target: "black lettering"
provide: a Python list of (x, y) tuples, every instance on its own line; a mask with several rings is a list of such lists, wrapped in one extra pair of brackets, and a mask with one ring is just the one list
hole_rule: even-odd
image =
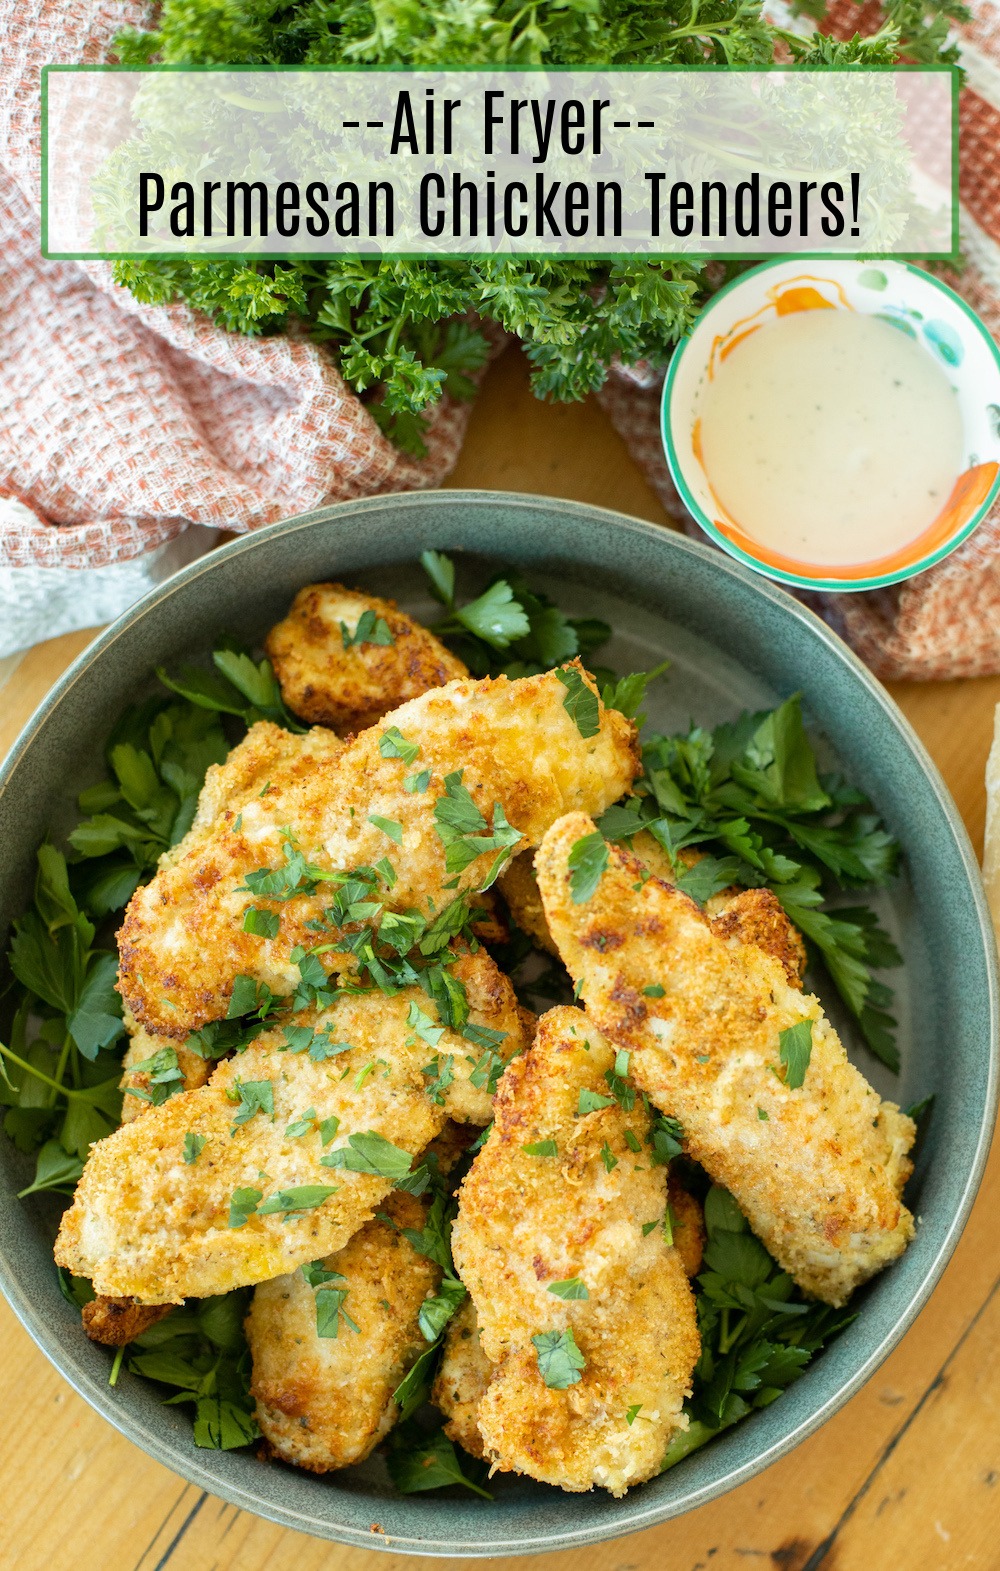
[(401, 147), (406, 145), (410, 153), (415, 155), (420, 152), (409, 92), (403, 89), (398, 96), (390, 147), (390, 155), (396, 155)]
[(338, 183), (335, 193), (335, 198), (339, 205), (334, 213), (334, 225), (338, 236), (357, 238), (360, 234), (360, 193), (356, 183), (347, 181)]
[(395, 231), (393, 197), (392, 185), (386, 181), (369, 181), (368, 215), (368, 234), (374, 235), (379, 233), (378, 200), (381, 195), (383, 207), (383, 224), (382, 233), (387, 237), (392, 237)]
[(664, 172), (654, 172), (644, 174), (644, 179), (651, 184), (651, 205), (650, 230), (652, 238), (658, 238), (661, 232), (660, 225), (660, 185), (666, 177)]
[(150, 213), (156, 212), (163, 206), (165, 194), (165, 184), (162, 176), (154, 172), (142, 172), (139, 176), (139, 235), (144, 238), (148, 236), (148, 220)]
[[(759, 176), (755, 171), (748, 180), (738, 183), (734, 195), (734, 226), (737, 234), (743, 237), (756, 237), (759, 233)], [(744, 211), (749, 204), (749, 215)]]
[(229, 237), (236, 236), (235, 210), (237, 193), (242, 199), (242, 237), (250, 237), (254, 232), (252, 213), (253, 198), (256, 197), (258, 206), (258, 232), (260, 236), (268, 236), (268, 191), (264, 182), (229, 181), (226, 186), (226, 232)]
[(622, 232), (622, 190), (619, 182), (600, 180), (597, 186), (597, 202), (598, 206), (597, 223), (597, 234), (603, 237), (608, 232), (606, 212), (608, 195), (610, 195), (612, 208), (612, 225), (609, 233), (616, 237), (620, 237)]
[[(725, 183), (718, 181), (702, 182), (701, 191), (701, 238), (725, 238), (727, 234), (727, 217), (728, 199)], [(711, 198), (714, 193), (717, 200), (716, 224), (713, 232), (711, 213)]]
[(513, 203), (516, 198), (526, 208), (528, 200), (527, 188), (520, 182), (512, 182), (504, 188), (503, 214), (504, 232), (510, 236), (519, 237), (525, 235), (528, 225), (528, 218), (525, 211), (515, 219), (513, 212)]
[(670, 232), (676, 237), (686, 237), (691, 235), (694, 225), (693, 211), (694, 207), (694, 195), (692, 186), (687, 182), (680, 181), (673, 184), (670, 195)]
[(844, 216), (838, 204), (844, 202), (844, 189), (838, 182), (830, 181), (823, 185), (820, 192), (821, 201), (830, 217), (824, 216), (821, 221), (821, 228), (827, 237), (836, 237), (844, 233), (845, 223)]
[(438, 237), (444, 232), (444, 215), (440, 211), (432, 217), (429, 206), (429, 200), (432, 196), (440, 201), (445, 196), (445, 182), (442, 175), (435, 173), (428, 173), (421, 180), (419, 190), (419, 221), (422, 234), (432, 237)]
[(282, 182), (278, 185), (275, 195), (275, 226), (277, 233), (283, 237), (292, 237), (298, 234), (300, 223), (299, 213), (300, 195), (298, 185), (292, 182)]
[(790, 186), (785, 182), (775, 182), (768, 189), (767, 212), (768, 228), (771, 235), (778, 237), (788, 236), (791, 230), (791, 221), (792, 196)]
[(535, 204), (536, 210), (536, 236), (541, 237), (545, 234), (545, 224), (548, 223), (550, 234), (561, 238), (561, 232), (552, 213), (552, 207), (556, 196), (561, 188), (561, 182), (553, 180), (546, 195), (544, 176), (539, 172), (536, 176)]
[(194, 235), (194, 190), (191, 184), (183, 180), (172, 185), (170, 195), (171, 201), (177, 204), (171, 209), (169, 222), (171, 234), (177, 237), (190, 237)]
[(564, 220), (567, 234), (576, 237), (581, 237), (587, 234), (589, 227), (589, 190), (584, 182), (575, 181), (569, 183), (566, 188)]
[(330, 227), (329, 216), (324, 205), (329, 201), (329, 191), (326, 183), (317, 181), (308, 183), (306, 190), (306, 201), (312, 215), (306, 219), (306, 230), (312, 237), (323, 237), (327, 235)]

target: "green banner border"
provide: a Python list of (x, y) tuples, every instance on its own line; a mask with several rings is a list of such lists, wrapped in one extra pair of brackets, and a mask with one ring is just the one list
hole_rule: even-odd
[[(713, 66), (684, 64), (567, 66), (547, 65), (504, 66), (484, 65), (442, 65), (408, 68), (397, 65), (224, 64), (127, 66), (101, 63), (52, 63), (41, 68), (41, 256), (52, 261), (241, 261), (247, 263), (365, 261), (486, 261), (516, 256), (528, 260), (552, 257), (598, 264), (631, 261), (683, 261), (756, 262), (788, 255), (804, 261), (859, 260), (887, 257), (905, 261), (957, 262), (960, 253), (959, 196), (959, 99), (963, 74), (959, 66), (943, 64), (812, 65), (806, 68), (791, 64)], [(584, 70), (621, 73), (738, 72), (794, 72), (804, 69), (832, 74), (871, 72), (912, 73), (947, 73), (951, 79), (952, 133), (951, 210), (951, 247), (950, 251), (902, 252), (803, 251), (703, 252), (695, 250), (652, 252), (516, 252), (478, 251), (441, 253), (381, 251), (374, 253), (345, 251), (231, 252), (54, 252), (48, 248), (48, 80), (51, 73), (116, 73), (141, 74), (233, 72), (276, 73), (318, 72), (330, 75), (404, 71), (408, 69), (435, 73), (453, 71), (518, 74)]]

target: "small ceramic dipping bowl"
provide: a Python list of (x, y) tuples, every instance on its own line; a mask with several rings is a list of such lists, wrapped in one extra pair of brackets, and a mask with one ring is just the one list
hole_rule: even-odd
[[(663, 443), (672, 479), (687, 509), (705, 532), (731, 556), (775, 580), (812, 589), (855, 591), (881, 587), (903, 580), (939, 562), (970, 535), (1000, 492), (1000, 351), (983, 323), (959, 296), (924, 270), (900, 261), (841, 260), (817, 262), (794, 258), (766, 263), (741, 275), (711, 298), (690, 335), (676, 349), (665, 381), (661, 414)], [(717, 499), (701, 458), (699, 407), (718, 367), (739, 343), (760, 327), (792, 312), (834, 309), (875, 315), (916, 341), (945, 374), (957, 397), (964, 435), (962, 469), (940, 514), (913, 541), (883, 557), (841, 566), (801, 561), (754, 540)]]

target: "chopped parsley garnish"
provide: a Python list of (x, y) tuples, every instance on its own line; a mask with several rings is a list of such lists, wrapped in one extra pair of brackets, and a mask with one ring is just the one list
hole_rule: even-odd
[(359, 1333), (360, 1329), (344, 1307), (350, 1289), (345, 1285), (347, 1280), (341, 1273), (328, 1270), (320, 1260), (301, 1265), (301, 1272), (307, 1283), (315, 1289), (316, 1335), (323, 1339), (337, 1339), (342, 1320), (354, 1333)]
[(371, 608), (367, 608), (361, 613), (353, 633), (349, 630), (345, 622), (341, 621), (339, 625), (342, 637), (342, 644), (345, 651), (352, 647), (367, 644), (382, 646), (391, 646), (394, 642), (393, 634), (386, 621)]
[(280, 920), (276, 913), (258, 907), (250, 906), (244, 912), (243, 931), (272, 940), (279, 934)]
[(636, 1092), (628, 1078), (630, 1057), (630, 1052), (626, 1050), (617, 1051), (613, 1068), (606, 1071), (604, 1077), (614, 1098), (625, 1112), (631, 1112), (635, 1105)]
[(414, 1001), (409, 1006), (406, 1019), (407, 1024), (420, 1039), (430, 1046), (436, 1048), (441, 1038), (445, 1033), (445, 1027), (433, 1023), (429, 1016), (424, 1013)]
[(399, 1148), (375, 1131), (351, 1133), (347, 1145), (339, 1147), (322, 1158), (322, 1164), (329, 1167), (358, 1173), (375, 1175), (390, 1180), (395, 1187), (404, 1188), (413, 1193), (421, 1193), (428, 1183), (427, 1169), (422, 1165), (414, 1171), (412, 1155)]
[(269, 1079), (258, 1081), (242, 1081), (237, 1076), (232, 1087), (227, 1088), (226, 1095), (230, 1101), (239, 1103), (239, 1109), (234, 1118), (230, 1133), (234, 1133), (236, 1129), (258, 1113), (263, 1113), (273, 1118), (274, 1113), (273, 1084)]
[(231, 1198), (228, 1224), (231, 1229), (243, 1226), (256, 1211), (263, 1198), (263, 1192), (255, 1187), (238, 1187), (234, 1190)]
[(306, 1112), (286, 1126), (284, 1133), (287, 1138), (298, 1138), (306, 1135), (314, 1131), (316, 1127), (316, 1107), (310, 1107)]
[(589, 1298), (589, 1292), (584, 1282), (578, 1277), (574, 1277), (551, 1283), (548, 1287), (548, 1292), (565, 1301), (584, 1300)]
[(576, 725), (581, 737), (586, 739), (598, 734), (600, 727), (600, 706), (597, 694), (587, 684), (578, 668), (572, 666), (558, 669), (555, 674), (567, 691), (563, 701), (565, 709)]
[(641, 1411), (643, 1404), (638, 1403), (629, 1407), (626, 1413), (626, 1423), (631, 1426)]
[(406, 792), (412, 794), (426, 792), (430, 782), (432, 773), (428, 768), (411, 774), (404, 778), (403, 787)]
[(407, 740), (396, 726), (390, 726), (379, 738), (379, 750), (382, 757), (388, 759), (399, 758), (407, 765), (413, 764), (420, 755), (421, 749), (419, 744)]
[(129, 1074), (143, 1074), (147, 1077), (148, 1089), (133, 1085), (128, 1086), (128, 1093), (155, 1106), (159, 1106), (184, 1089), (184, 1077), (179, 1065), (174, 1047), (163, 1047), (151, 1056), (129, 1067)]
[(769, 1121), (769, 1115), (766, 1109), (758, 1105), (757, 1110), (757, 1116), (759, 1121)]
[(527, 1154), (537, 1157), (554, 1157), (558, 1155), (558, 1145), (554, 1139), (544, 1139), (539, 1141), (522, 1145), (521, 1149)]
[(630, 719), (634, 719), (637, 727), (641, 729), (646, 717), (638, 712), (644, 700), (648, 686), (654, 680), (662, 676), (671, 663), (665, 660), (651, 671), (631, 674), (605, 686), (602, 693), (602, 701), (605, 707), (615, 709)]
[(241, 974), (235, 976), (225, 1019), (229, 1021), (251, 1016), (262, 1022), (282, 1007), (282, 1003), (272, 992), (266, 983), (260, 982), (250, 976)]
[(626, 1144), (631, 1151), (636, 1154), (640, 1153), (642, 1148), (639, 1138), (631, 1128), (627, 1128), (624, 1132), (624, 1137)]
[(401, 845), (403, 836), (402, 826), (400, 822), (377, 814), (371, 814), (367, 816), (369, 822), (388, 836), (396, 845)]
[(531, 1340), (536, 1350), (539, 1370), (545, 1385), (553, 1389), (565, 1389), (581, 1380), (581, 1372), (585, 1367), (585, 1360), (577, 1345), (571, 1327), (561, 1332), (554, 1330), (534, 1335)]
[(454, 1058), (452, 1054), (442, 1055), (435, 1054), (433, 1060), (421, 1069), (421, 1074), (428, 1079), (426, 1091), (431, 1100), (438, 1105), (444, 1105), (444, 1094), (454, 1080)]
[(613, 1154), (606, 1140), (601, 1149), (600, 1156), (607, 1172), (610, 1173), (618, 1164), (618, 1160)]
[(353, 1051), (352, 1044), (345, 1042), (336, 1042), (332, 1040), (333, 1027), (332, 1022), (321, 1028), (291, 1025), (283, 1026), (282, 1031), (286, 1050), (294, 1054), (307, 1052), (314, 1062), (321, 1062), (345, 1052)]
[(579, 1092), (576, 1116), (581, 1117), (595, 1112), (612, 1105), (615, 1098), (609, 1096), (605, 1096), (582, 1087)]
[(784, 1083), (788, 1089), (798, 1089), (803, 1085), (810, 1061), (813, 1043), (812, 1038), (812, 1019), (802, 1019), (779, 1033), (779, 1054), (781, 1063), (784, 1068)]
[(600, 831), (595, 831), (576, 841), (569, 852), (568, 865), (570, 872), (570, 892), (573, 903), (581, 904), (591, 900), (609, 863), (608, 845)]
[(438, 835), (445, 849), (445, 866), (448, 873), (460, 874), (481, 855), (492, 850), (498, 853), (486, 878), (479, 886), (481, 891), (489, 888), (510, 856), (512, 849), (523, 836), (508, 823), (502, 804), (495, 802), (492, 811), (492, 825), (488, 824), (463, 781), (464, 769), (448, 774), (444, 780), (444, 794), (435, 802), (434, 815)]
[(466, 1296), (466, 1288), (458, 1279), (445, 1276), (436, 1295), (423, 1301), (418, 1314), (418, 1325), (425, 1339), (430, 1342), (436, 1341)]
[(337, 1191), (339, 1186), (321, 1185), (304, 1185), (278, 1191), (259, 1204), (256, 1214), (262, 1216), (276, 1214), (305, 1212), (316, 1208)]
[(185, 1135), (183, 1151), (184, 1162), (188, 1165), (194, 1164), (198, 1159), (207, 1142), (207, 1137), (188, 1130)]
[(664, 996), (665, 990), (661, 984), (652, 984), (643, 988), (643, 995), (650, 998), (658, 999)]

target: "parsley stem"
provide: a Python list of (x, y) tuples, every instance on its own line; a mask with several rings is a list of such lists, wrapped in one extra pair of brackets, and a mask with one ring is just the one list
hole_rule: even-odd
[(83, 1094), (83, 1092), (67, 1087), (38, 1069), (16, 1054), (0, 1041), (0, 1054), (23, 1070), (54, 1090), (68, 1098), (72, 1098)]
[(109, 1377), (108, 1384), (112, 1387), (116, 1386), (122, 1363), (126, 1347), (121, 1346), (117, 1349)]
[[(68, 1031), (64, 1036), (59, 1058), (55, 1070), (55, 1078), (61, 1090), (72, 1041)], [(49, 1100), (54, 1103), (55, 1094)]]

